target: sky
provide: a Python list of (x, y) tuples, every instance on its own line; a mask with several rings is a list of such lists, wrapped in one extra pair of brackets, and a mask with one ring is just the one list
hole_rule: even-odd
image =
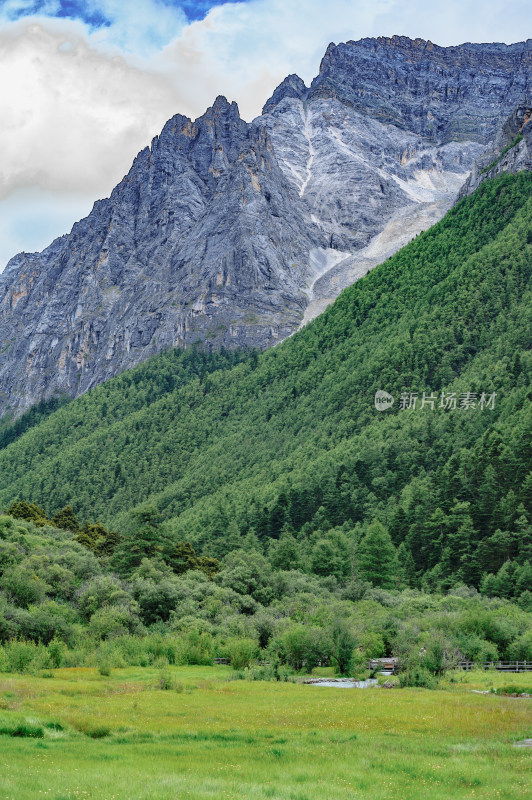
[(238, 102), (241, 114), (247, 121), (259, 114), (264, 103), (287, 74), (298, 73), (308, 84), (316, 74), (328, 44), (372, 36), (404, 35), (425, 38), (443, 46), (466, 42), (516, 42), (532, 36), (532, 7), (529, 0), (448, 0), (444, 2), (421, 0), (246, 0), (240, 3), (217, 0), (0, 0), (0, 272), (15, 253), (41, 250), (57, 236), (68, 233), (74, 222), (89, 213), (95, 200), (107, 196), (127, 171), (135, 155), (159, 133), (167, 119), (178, 112), (196, 119), (221, 94)]

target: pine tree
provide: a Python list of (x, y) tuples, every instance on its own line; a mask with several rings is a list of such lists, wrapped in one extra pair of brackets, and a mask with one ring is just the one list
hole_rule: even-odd
[(112, 560), (113, 565), (122, 575), (127, 575), (134, 571), (141, 563), (144, 558), (151, 558), (164, 560), (168, 562), (175, 547), (175, 542), (166, 532), (161, 524), (158, 510), (152, 505), (144, 505), (130, 514), (129, 528), (116, 548)]
[(9, 515), (15, 518), (33, 522), (37, 527), (41, 527), (50, 523), (49, 522), (45, 510), (36, 504), (22, 499), (23, 500), (13, 502), (6, 512)]
[(80, 526), (76, 516), (71, 506), (67, 505), (55, 514), (51, 521), (52, 525), (57, 528), (68, 530), (75, 532), (79, 530)]
[(298, 569), (300, 566), (300, 557), (298, 544), (291, 531), (285, 526), (278, 541), (272, 545), (270, 560), (274, 568), (284, 570)]
[(397, 585), (398, 571), (397, 554), (389, 533), (379, 521), (375, 520), (368, 528), (366, 533), (360, 543), (357, 554), (358, 567), (361, 577), (376, 586), (384, 588), (393, 588)]
[(413, 587), (416, 585), (416, 575), (415, 562), (411, 552), (404, 542), (402, 542), (397, 549), (397, 554), (399, 569), (399, 584), (400, 588)]
[(195, 550), (190, 543), (181, 541), (176, 543), (176, 545), (170, 557), (169, 562), (173, 570), (177, 574), (183, 574), (189, 570), (198, 568), (198, 561)]

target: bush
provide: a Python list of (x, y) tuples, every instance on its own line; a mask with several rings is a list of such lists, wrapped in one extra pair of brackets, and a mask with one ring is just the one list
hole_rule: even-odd
[(251, 663), (258, 655), (258, 648), (257, 644), (253, 639), (247, 638), (237, 638), (229, 640), (226, 645), (231, 665), (236, 670), (238, 670), (250, 667)]
[(422, 667), (434, 675), (441, 675), (448, 669), (454, 668), (462, 658), (462, 654), (444, 637), (441, 634), (433, 633), (427, 645), (424, 653), (421, 657)]
[(46, 600), (40, 604), (30, 606), (27, 610), (19, 609), (14, 610), (12, 619), (16, 626), (19, 637), (36, 642), (40, 642), (46, 645), (54, 639), (68, 640), (72, 638), (74, 629), (72, 624), (73, 610), (65, 604), (60, 604), (52, 600)]
[(508, 650), (508, 655), (511, 660), (528, 661), (532, 661), (532, 630), (527, 630), (518, 639), (511, 644)]
[(297, 671), (305, 670), (310, 673), (318, 664), (328, 661), (331, 653), (331, 643), (327, 635), (322, 629), (315, 626), (305, 626), (301, 624), (296, 624), (288, 628), (283, 634), (273, 641), (270, 650), (273, 656), (278, 656), (281, 662), (288, 665)]
[(164, 669), (159, 673), (158, 682), (158, 688), (162, 690), (170, 690), (174, 689), (174, 681), (169, 671)]
[(74, 727), (81, 733), (93, 739), (99, 739), (109, 736), (111, 731), (109, 727), (105, 725), (95, 725), (89, 721), (82, 721), (75, 724)]
[(50, 661), (53, 667), (60, 667), (63, 662), (63, 659), (67, 648), (66, 644), (58, 639), (53, 639), (48, 646), (48, 654), (50, 657)]
[(22, 565), (18, 565), (13, 567), (6, 569), (0, 580), (0, 586), (6, 593), (13, 603), (22, 608), (27, 608), (32, 604), (38, 604), (43, 600), (48, 588), (47, 584), (31, 571)]
[(280, 681), (279, 666), (276, 664), (269, 664), (262, 666), (253, 666), (246, 670), (245, 671), (245, 677), (247, 680), (260, 681)]
[(165, 622), (169, 619), (171, 612), (175, 609), (179, 602), (180, 598), (180, 592), (174, 581), (176, 580), (164, 579), (158, 583), (147, 581), (138, 582), (135, 595), (139, 606), (140, 614), (145, 625), (150, 625), (160, 621)]
[(343, 621), (338, 621), (332, 626), (331, 633), (331, 639), (332, 643), (331, 654), (331, 661), (335, 664), (337, 673), (341, 675), (346, 675), (350, 674), (353, 665), (354, 651), (356, 640), (354, 634)]
[(495, 693), (499, 695), (512, 696), (518, 696), (525, 695), (529, 696), (532, 694), (532, 690), (530, 686), (511, 684), (504, 686), (500, 687), (495, 690)]
[(235, 670), (229, 674), (227, 680), (232, 681), (237, 680), (260, 681), (268, 681), (295, 682), (296, 680), (293, 670), (286, 666), (280, 665), (276, 662), (262, 666), (255, 665), (245, 669)]
[(385, 646), (383, 638), (380, 633), (372, 632), (371, 631), (364, 634), (361, 638), (360, 642), (364, 659), (367, 660), (379, 658), (385, 656)]
[(430, 671), (420, 666), (415, 667), (415, 666), (399, 673), (399, 683), (402, 688), (409, 687), (417, 687), (431, 689), (437, 688), (438, 680)]
[(176, 663), (190, 665), (212, 665), (214, 654), (214, 643), (212, 635), (206, 631), (200, 633), (196, 630), (192, 630), (178, 639), (178, 655), (176, 659)]
[(89, 624), (89, 632), (98, 639), (107, 639), (133, 632), (139, 625), (139, 620), (128, 607), (109, 606), (98, 609), (91, 617)]
[(3, 649), (4, 653), (4, 657), (2, 660), (5, 666), (5, 671), (22, 673), (32, 671), (36, 671), (50, 666), (50, 659), (46, 648), (42, 645), (38, 645), (32, 642), (21, 640), (14, 640), (5, 644)]
[(103, 575), (92, 578), (78, 591), (76, 598), (80, 614), (84, 619), (89, 620), (94, 613), (103, 608), (114, 606), (126, 606), (131, 601), (131, 597), (124, 587), (121, 581), (113, 575)]

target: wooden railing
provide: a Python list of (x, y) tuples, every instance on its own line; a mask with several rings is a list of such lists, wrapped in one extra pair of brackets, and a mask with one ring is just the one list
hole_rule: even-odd
[(461, 661), (457, 666), (458, 669), (469, 670), (477, 668), (488, 670), (491, 669), (500, 671), (515, 672), (513, 673), (532, 671), (532, 661), (494, 661), (481, 663), (468, 661)]
[[(467, 670), (478, 669), (503, 671), (516, 673), (532, 671), (532, 661), (497, 661), (485, 662), (461, 661), (456, 664), (455, 669)], [(393, 673), (397, 673), (399, 666), (399, 662), (397, 658), (381, 658), (370, 660), (367, 664), (367, 668), (371, 670), (376, 670), (389, 671)], [(229, 664), (230, 660), (227, 658), (214, 658), (214, 664)], [(259, 661), (259, 665), (266, 665), (270, 662), (264, 661)]]

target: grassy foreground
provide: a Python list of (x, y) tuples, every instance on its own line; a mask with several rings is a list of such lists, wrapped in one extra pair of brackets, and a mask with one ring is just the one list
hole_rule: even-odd
[(532, 674), (511, 676), (494, 673), (461, 674), (435, 691), (419, 689), (388, 690), (384, 689), (349, 690), (280, 683), (228, 681), (229, 667), (173, 667), (164, 669), (174, 688), (160, 689), (160, 670), (149, 668), (116, 669), (108, 678), (89, 668), (55, 670), (53, 678), (4, 674), (0, 678), (0, 791), (0, 800), (96, 798), (102, 800), (179, 800), (270, 798), (281, 800), (331, 800), (346, 798), (455, 800), (459, 798), (522, 798), (532, 796), (531, 751), (513, 747), (514, 741), (532, 736), (532, 699), (473, 694), (472, 690), (515, 684), (532, 692)]

